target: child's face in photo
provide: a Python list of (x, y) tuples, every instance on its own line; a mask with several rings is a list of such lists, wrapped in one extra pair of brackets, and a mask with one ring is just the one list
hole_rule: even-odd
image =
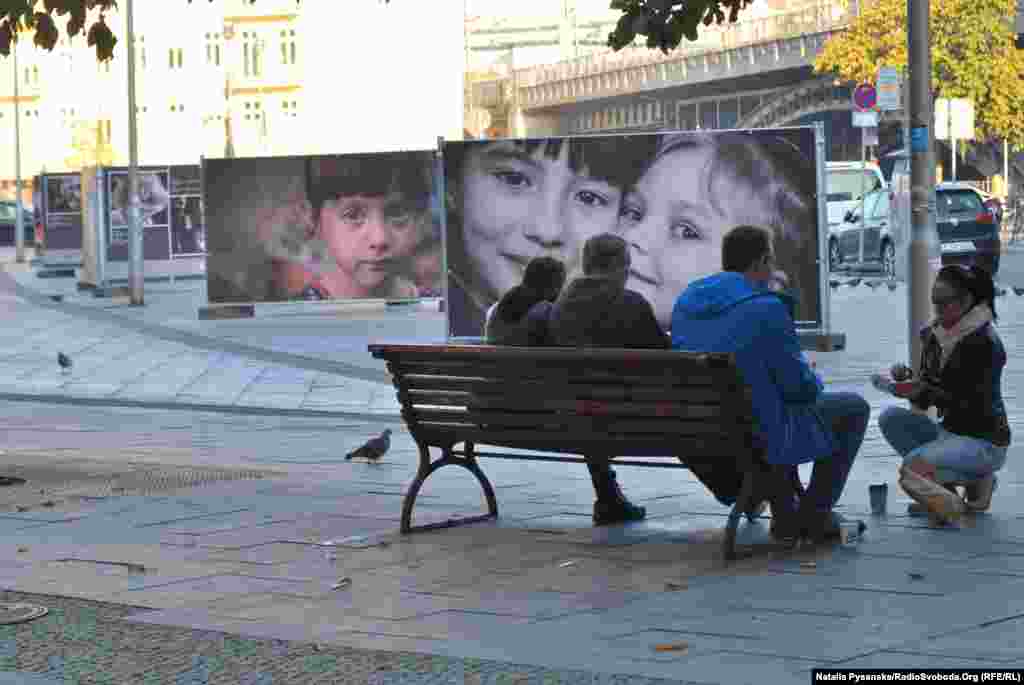
[(650, 302), (660, 323), (667, 328), (677, 298), (690, 282), (721, 270), (721, 246), (724, 235), (732, 228), (745, 222), (751, 202), (761, 203), (744, 184), (735, 182), (722, 173), (709, 185), (708, 181), (716, 152), (711, 146), (682, 147), (661, 157), (643, 175), (632, 192), (624, 198), (618, 230), (631, 246), (632, 264), (627, 287), (640, 293)]
[(377, 196), (344, 196), (325, 202), (320, 212), (320, 233), (340, 271), (345, 274), (350, 282), (362, 289), (371, 290), (381, 285), (397, 271), (403, 259), (409, 257), (416, 246), (420, 230), (421, 216), (408, 207), (400, 193)]
[(534, 257), (545, 255), (562, 260), (570, 273), (577, 264), (582, 245), (589, 237), (616, 229), (622, 191), (608, 183), (573, 171), (568, 162), (569, 144), (567, 140), (562, 145), (557, 157), (546, 156), (543, 144), (531, 154), (511, 142), (500, 142), (468, 151), (462, 182), (463, 194), (464, 240), (468, 257), (490, 295), (496, 298), (520, 283), (527, 263)]

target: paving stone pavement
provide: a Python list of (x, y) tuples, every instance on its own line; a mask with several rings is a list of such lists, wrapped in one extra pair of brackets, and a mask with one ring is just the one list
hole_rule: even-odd
[[(402, 492), (414, 473), (417, 454), (407, 433), (397, 429), (392, 449), (380, 464), (345, 463), (341, 454), (387, 425), (398, 428), (392, 390), (364, 350), (368, 338), (438, 339), (444, 318), (427, 311), (310, 313), (303, 305), (252, 321), (196, 322), (195, 309), (204, 294), (195, 282), (147, 285), (147, 307), (133, 308), (69, 291), (61, 304), (42, 298), (58, 285), (7, 265), (18, 286), (0, 274), (0, 313), (11, 323), (0, 334), (0, 384), (20, 399), (61, 397), (73, 405), (0, 401), (4, 465), (53, 472), (41, 492), (0, 489), (0, 601), (37, 603), (52, 610), (44, 619), (0, 628), (0, 682), (223, 683), (357, 682), (702, 683), (805, 683), (814, 667), (978, 667), (1024, 665), (1024, 513), (1019, 449), (1013, 447), (990, 513), (969, 519), (960, 530), (939, 529), (905, 514), (907, 499), (894, 483), (898, 460), (872, 425), (840, 510), (868, 518), (869, 531), (858, 544), (778, 553), (760, 545), (754, 558), (726, 567), (717, 554), (726, 513), (687, 472), (621, 467), (623, 487), (651, 510), (647, 522), (593, 529), (589, 484), (584, 469), (544, 463), (483, 462), (498, 494), (500, 521), (406, 537), (396, 533)], [(868, 373), (905, 357), (905, 292), (843, 287), (833, 293), (834, 328), (848, 334), (848, 351), (814, 355), (831, 388), (863, 392), (875, 414), (890, 402), (864, 383)], [(482, 500), (474, 480), (441, 471), (428, 482), (416, 508), (417, 523), (480, 511)], [(1017, 429), (1024, 301), (1001, 298), (1001, 333), (1012, 355), (1005, 386)], [(161, 487), (116, 490), (141, 464), (165, 470)], [(867, 485), (889, 483), (889, 514), (869, 516)], [(77, 368), (64, 379), (51, 361), (58, 349), (70, 350)], [(765, 543), (764, 522), (743, 527), (743, 541)], [(222, 474), (205, 479), (180, 475), (188, 468)], [(117, 398), (138, 403), (132, 409), (102, 405)], [(301, 394), (291, 413), (274, 408)], [(230, 416), (196, 409), (236, 409)]]

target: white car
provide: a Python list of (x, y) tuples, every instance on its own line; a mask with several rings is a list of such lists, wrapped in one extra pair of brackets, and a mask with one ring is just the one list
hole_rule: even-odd
[[(859, 216), (863, 215), (861, 204), (862, 197), (875, 190), (885, 186), (884, 176), (877, 164), (869, 162), (862, 165), (860, 162), (826, 162), (826, 192), (827, 214), (829, 227), (830, 245), (837, 240), (839, 231), (848, 213), (852, 211)], [(830, 268), (834, 268), (837, 263), (830, 249)]]

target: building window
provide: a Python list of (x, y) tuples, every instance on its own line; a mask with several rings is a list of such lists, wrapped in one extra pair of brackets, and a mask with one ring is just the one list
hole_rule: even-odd
[(205, 33), (206, 43), (206, 61), (208, 65), (221, 66), (221, 43), (220, 45), (221, 35), (218, 33)]
[(181, 69), (183, 65), (183, 49), (179, 48), (169, 48), (169, 68), (173, 70), (176, 69)]
[(293, 118), (297, 116), (297, 103), (294, 99), (290, 101), (282, 101), (282, 107), (284, 115)]
[(262, 66), (262, 50), (261, 42), (256, 33), (243, 32), (244, 75), (257, 77), (261, 76)]
[(280, 33), (280, 41), (281, 64), (295, 65), (296, 61), (296, 39), (294, 30), (282, 30)]

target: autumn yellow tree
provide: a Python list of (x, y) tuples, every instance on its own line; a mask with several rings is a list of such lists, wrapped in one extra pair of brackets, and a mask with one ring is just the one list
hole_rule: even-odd
[[(1013, 147), (1024, 148), (1024, 50), (1015, 49), (1013, 26), (1017, 0), (931, 0), (932, 97), (968, 98), (974, 102), (978, 140), (1006, 139)], [(877, 0), (867, 5), (846, 31), (831, 38), (816, 59), (814, 67), (817, 72), (833, 74), (850, 82), (874, 82), (879, 66), (888, 65), (907, 70), (907, 0)]]

